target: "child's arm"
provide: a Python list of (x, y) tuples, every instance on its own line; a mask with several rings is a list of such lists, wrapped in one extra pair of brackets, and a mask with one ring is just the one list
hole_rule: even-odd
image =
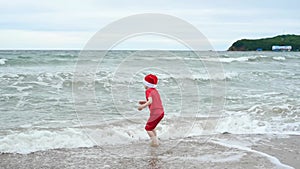
[(141, 105), (146, 103), (148, 101), (139, 101), (138, 103)]
[(147, 102), (146, 102), (138, 107), (139, 112), (140, 111), (151, 104), (152, 102), (152, 97), (149, 97)]

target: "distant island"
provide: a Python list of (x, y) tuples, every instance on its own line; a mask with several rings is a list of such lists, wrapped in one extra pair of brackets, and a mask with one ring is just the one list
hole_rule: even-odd
[(282, 49), (286, 48), (291, 50), (292, 51), (299, 51), (300, 49), (300, 35), (281, 35), (270, 38), (254, 39), (245, 39), (239, 40), (233, 43), (231, 47), (227, 50), (230, 51), (271, 51), (277, 48), (278, 49)]

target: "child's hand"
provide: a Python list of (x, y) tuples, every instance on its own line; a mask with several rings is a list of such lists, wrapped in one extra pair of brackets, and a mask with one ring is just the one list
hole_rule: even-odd
[(146, 101), (139, 101), (138, 103), (141, 105), (146, 103)]
[(139, 106), (138, 109), (140, 112), (143, 108), (143, 106)]

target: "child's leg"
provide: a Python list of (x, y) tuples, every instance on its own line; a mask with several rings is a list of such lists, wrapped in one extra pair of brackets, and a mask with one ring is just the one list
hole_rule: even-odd
[(148, 134), (152, 141), (152, 146), (156, 146), (160, 145), (158, 143), (157, 134), (155, 128), (157, 125), (161, 120), (164, 116), (164, 113), (162, 113), (159, 117), (155, 115), (153, 116), (150, 115), (150, 116), (145, 127), (146, 130)]
[(153, 137), (156, 136), (156, 134), (157, 133), (153, 132), (153, 130), (151, 131), (147, 131), (148, 134), (151, 139)]
[(153, 146), (158, 146), (159, 145), (158, 142), (156, 135), (156, 134), (155, 130), (151, 130), (153, 131), (147, 131), (148, 134), (151, 139), (152, 143), (150, 144)]
[(157, 136), (156, 130), (154, 129), (152, 130), (155, 136)]
[(152, 130), (155, 136), (152, 138), (155, 139), (154, 144), (154, 146), (158, 146), (159, 145), (156, 131), (155, 129)]

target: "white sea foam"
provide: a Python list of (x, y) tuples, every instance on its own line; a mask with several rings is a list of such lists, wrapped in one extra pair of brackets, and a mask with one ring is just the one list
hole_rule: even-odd
[(294, 168), (288, 165), (282, 163), (274, 156), (270, 155), (266, 153), (251, 149), (251, 148), (245, 146), (237, 145), (235, 143), (224, 141), (217, 141), (213, 140), (209, 142), (216, 144), (227, 147), (232, 148), (233, 148), (257, 154), (266, 158), (272, 163), (278, 167), (280, 168), (293, 169), (295, 169)]
[(279, 56), (277, 57), (272, 57), (273, 60), (282, 61), (287, 59), (284, 57)]
[[(215, 129), (216, 133), (222, 133), (227, 132), (235, 134), (288, 134), (299, 135), (300, 127), (300, 123), (296, 120), (291, 120), (289, 116), (285, 117), (280, 115), (283, 115), (282, 111), (276, 116), (271, 117), (272, 120), (268, 119), (259, 119), (256, 117), (264, 115), (265, 111), (261, 106), (257, 105), (252, 107), (246, 112), (233, 112), (233, 114), (227, 113), (226, 112), (227, 116), (222, 117), (216, 124), (216, 128)], [(297, 117), (294, 118), (297, 119)]]
[[(228, 63), (236, 61), (239, 62), (244, 62), (249, 60), (250, 59), (252, 58), (250, 57), (239, 57), (237, 58), (219, 58), (220, 62)], [(253, 58), (255, 58), (254, 56)]]
[[(37, 151), (60, 148), (67, 148), (90, 147), (97, 145), (108, 145), (129, 144), (150, 139), (144, 129), (146, 118), (144, 119), (136, 119), (131, 122), (127, 120), (118, 120), (113, 122), (100, 125), (93, 125), (76, 128), (67, 128), (58, 130), (56, 129), (43, 130), (32, 129), (32, 125), (21, 125), (22, 131), (12, 132), (7, 135), (0, 136), (0, 152), (15, 153), (20, 153), (24, 154)], [(227, 132), (235, 134), (267, 134), (271, 133), (284, 134), (297, 134), (297, 132), (293, 133), (288, 131), (276, 132), (268, 122), (261, 122), (257, 120), (253, 120), (248, 116), (239, 115), (241, 116), (236, 116), (218, 119), (219, 118), (202, 118), (202, 120), (194, 121), (190, 118), (166, 116), (156, 129), (159, 137), (162, 140), (179, 139), (187, 137), (195, 137), (203, 135), (212, 135)], [(139, 123), (135, 122), (135, 120), (139, 121)], [(292, 124), (296, 126), (298, 123)]]
[(210, 74), (211, 75), (207, 74), (201, 74), (193, 75), (194, 80), (195, 79), (206, 80), (230, 80), (238, 76), (238, 73), (232, 72), (226, 72), (222, 73), (218, 73)]
[(229, 133), (240, 134), (258, 134), (267, 133), (268, 123), (259, 123), (259, 121), (255, 120), (252, 119), (250, 115), (246, 114), (241, 114), (243, 115), (235, 115), (222, 118), (222, 120), (219, 120), (219, 121), (216, 127), (216, 131), (220, 133), (229, 132)]
[[(20, 153), (25, 154), (36, 151), (61, 148), (91, 147), (95, 145), (105, 145), (128, 144), (141, 141), (142, 140), (148, 140), (149, 138), (144, 129), (147, 117), (142, 119), (138, 118), (139, 124), (133, 121), (123, 120), (119, 120), (99, 125), (92, 125), (75, 128), (67, 128), (58, 130), (56, 129), (43, 130), (32, 129), (30, 124), (19, 126), (23, 129), (21, 131), (11, 132), (8, 134), (0, 136), (0, 152), (13, 153)], [(165, 117), (165, 119), (158, 125), (156, 129), (160, 139), (164, 140), (185, 138), (183, 137), (201, 135), (201, 128), (192, 125), (190, 118), (186, 120), (182, 118), (174, 119), (170, 119), (170, 117)]]
[(6, 61), (8, 60), (6, 59), (0, 59), (0, 65), (5, 65)]
[(36, 151), (60, 148), (68, 148), (87, 147), (91, 147), (95, 145), (81, 130), (77, 129), (68, 128), (60, 131), (40, 130), (29, 130), (25, 132), (18, 132), (10, 134), (0, 139), (0, 152), (9, 153), (18, 153), (25, 154)]
[(254, 60), (260, 57), (258, 56), (245, 56), (243, 57), (236, 57), (220, 58), (213, 58), (201, 59), (204, 61), (219, 62), (225, 63), (238, 62), (246, 62), (250, 60)]
[(218, 62), (226, 63), (237, 62), (245, 62), (254, 61), (258, 61), (262, 59), (266, 59), (270, 58), (270, 59), (272, 58), (274, 60), (284, 60), (287, 58), (283, 57), (273, 57), (262, 55), (255, 55), (253, 56), (249, 56), (233, 57), (227, 57), (211, 58), (202, 58), (201, 60), (205, 61)]
[(29, 86), (31, 85), (27, 86), (11, 86), (15, 88), (20, 92), (27, 90), (29, 90), (33, 88), (33, 86)]
[(21, 77), (17, 74), (11, 73), (1, 73), (0, 76), (0, 78), (7, 80), (16, 79), (14, 78), (19, 78)]

